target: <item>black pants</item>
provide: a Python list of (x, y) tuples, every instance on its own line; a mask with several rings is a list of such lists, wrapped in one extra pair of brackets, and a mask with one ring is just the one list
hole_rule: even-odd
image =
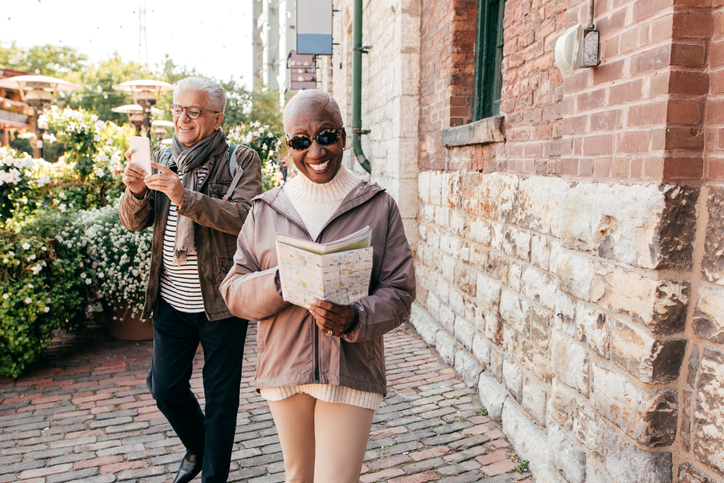
[[(186, 313), (177, 311), (161, 298), (158, 317), (153, 320), (154, 335), (152, 364), (147, 381), (148, 387), (159, 409), (169, 422), (188, 451), (194, 454), (203, 455), (202, 478), (204, 483), (226, 482), (228, 476), (237, 418), (243, 353), (248, 321), (234, 317), (210, 322), (204, 313)], [(190, 387), (193, 360), (200, 341), (204, 354), (203, 380), (205, 400), (205, 415)]]

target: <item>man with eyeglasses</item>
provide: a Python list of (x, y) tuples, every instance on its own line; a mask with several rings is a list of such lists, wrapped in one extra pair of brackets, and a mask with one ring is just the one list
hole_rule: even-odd
[[(205, 483), (225, 482), (228, 477), (238, 409), (243, 351), (248, 321), (232, 316), (219, 292), (219, 286), (233, 263), (237, 237), (249, 210), (251, 199), (262, 192), (261, 161), (254, 150), (237, 145), (231, 153), (221, 126), (226, 100), (225, 92), (217, 83), (197, 77), (189, 77), (176, 84), (171, 110), (175, 131), (170, 152), (157, 151), (152, 158), (153, 173), (149, 174), (131, 162), (132, 149), (126, 152), (128, 163), (122, 176), (126, 189), (120, 201), (120, 218), (127, 228), (136, 232), (153, 225), (152, 257), (143, 318), (153, 317), (154, 334), (152, 363), (147, 382), (150, 393), (187, 450), (173, 483), (186, 483), (200, 473)], [(193, 361), (200, 342), (204, 356), (203, 380), (205, 405), (204, 411), (190, 387)]]

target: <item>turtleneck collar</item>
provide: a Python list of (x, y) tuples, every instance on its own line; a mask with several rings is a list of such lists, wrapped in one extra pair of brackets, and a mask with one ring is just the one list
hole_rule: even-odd
[(315, 183), (311, 181), (302, 174), (298, 175), (284, 185), (284, 188), (289, 196), (294, 199), (305, 202), (319, 204), (339, 202), (345, 198), (349, 192), (361, 182), (361, 178), (341, 165), (338, 171), (333, 179), (327, 183), (323, 184)]

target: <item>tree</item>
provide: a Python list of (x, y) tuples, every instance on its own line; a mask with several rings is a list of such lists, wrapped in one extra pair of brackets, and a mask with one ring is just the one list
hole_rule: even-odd
[(18, 47), (14, 41), (9, 48), (0, 48), (0, 67), (4, 67), (31, 73), (65, 79), (68, 74), (84, 70), (87, 65), (87, 56), (80, 53), (72, 47), (60, 47), (49, 44), (32, 47), (26, 50)]
[[(76, 109), (80, 107), (97, 114), (100, 119), (122, 125), (127, 123), (127, 115), (111, 111), (118, 106), (133, 103), (131, 93), (114, 90), (112, 86), (129, 80), (142, 78), (161, 80), (173, 84), (189, 76), (205, 76), (194, 69), (177, 65), (167, 55), (163, 65), (151, 70), (136, 62), (126, 62), (117, 52), (110, 58), (97, 63), (89, 63), (85, 55), (70, 47), (60, 47), (52, 45), (35, 46), (24, 50), (14, 43), (8, 48), (0, 47), (0, 68), (10, 68), (26, 72), (33, 72), (63, 79), (78, 85), (78, 90), (58, 93), (56, 104)], [(282, 134), (282, 114), (279, 102), (279, 93), (262, 88), (249, 92), (238, 80), (231, 78), (226, 82), (207, 77), (219, 83), (228, 95), (223, 126), (226, 131), (243, 123), (248, 124), (254, 121), (270, 126), (275, 133)], [(170, 121), (169, 107), (173, 101), (172, 91), (162, 92), (156, 107), (163, 112), (162, 117)]]
[(115, 90), (112, 86), (133, 79), (147, 78), (165, 80), (161, 75), (155, 73), (136, 62), (126, 62), (116, 52), (111, 58), (89, 66), (77, 75), (77, 82), (80, 88), (74, 92), (69, 102), (69, 107), (76, 108), (81, 107), (98, 115), (100, 119), (121, 124), (127, 123), (127, 115), (122, 113), (116, 113), (111, 110), (119, 106), (133, 103), (132, 95), (128, 92)]

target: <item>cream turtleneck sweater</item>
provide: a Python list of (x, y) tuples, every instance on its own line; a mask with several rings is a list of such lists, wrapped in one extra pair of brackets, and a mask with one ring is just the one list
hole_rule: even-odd
[[(340, 205), (349, 192), (358, 185), (361, 180), (358, 176), (341, 165), (335, 177), (329, 182), (325, 184), (319, 184), (311, 181), (302, 174), (298, 175), (285, 184), (282, 188), (293, 204), (300, 216), (313, 240), (316, 240), (323, 227)], [(306, 384), (304, 385), (261, 389), (260, 393), (266, 400), (277, 401), (285, 399), (299, 393), (305, 393), (315, 398), (326, 402), (347, 404), (377, 411), (384, 396), (376, 393), (359, 391), (348, 387), (325, 384)]]
[(284, 193), (289, 197), (300, 216), (313, 240), (315, 240), (328, 220), (339, 207), (348, 193), (362, 181), (358, 176), (341, 165), (335, 177), (327, 183), (321, 184), (312, 182), (301, 173), (293, 178), (283, 186)]

